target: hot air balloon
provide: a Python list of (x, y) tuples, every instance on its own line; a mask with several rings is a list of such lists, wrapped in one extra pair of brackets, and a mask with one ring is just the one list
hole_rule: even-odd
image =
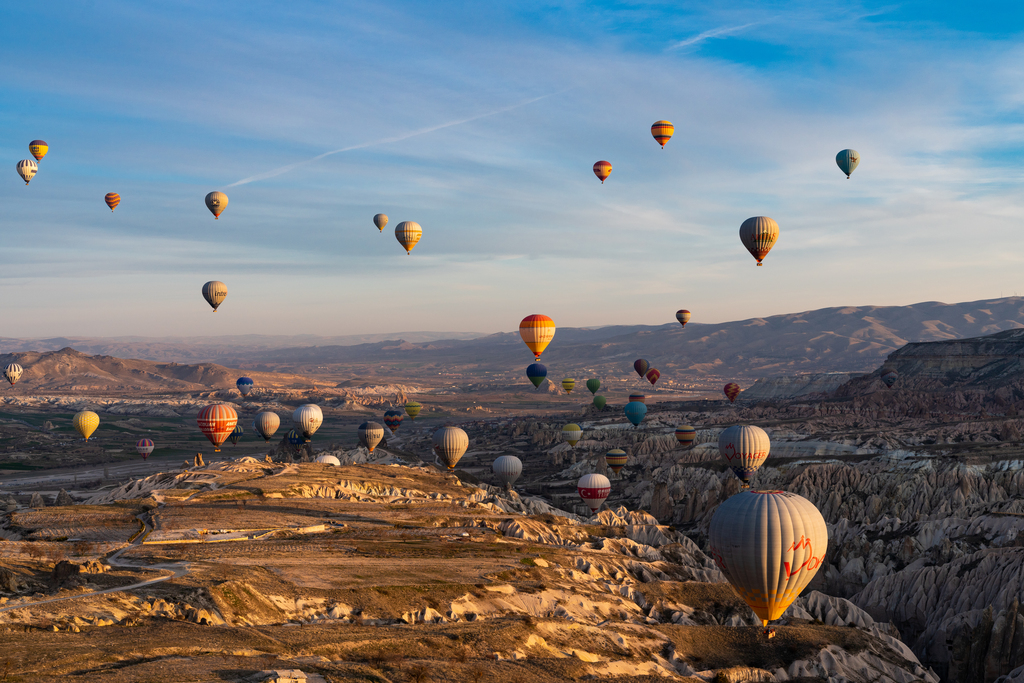
[(571, 392), (575, 386), (575, 380), (572, 378), (564, 378), (561, 383), (562, 388), (566, 391), (567, 394), (571, 394)]
[(382, 213), (378, 213), (373, 217), (373, 221), (375, 225), (379, 230), (381, 234), (383, 232), (383, 228), (387, 225), (388, 221), (388, 216)]
[(748, 425), (737, 425), (728, 428), (722, 432), (719, 438), (719, 450), (727, 464), (741, 481), (743, 488), (748, 488), (752, 477), (768, 456), (770, 449), (770, 440), (766, 432), (759, 427)]
[(371, 421), (360, 424), (358, 428), (358, 436), (360, 445), (366, 448), (371, 454), (384, 437), (384, 429), (380, 424)]
[(213, 445), (215, 452), (219, 452), (221, 446), (235, 428), (238, 419), (237, 414), (233, 406), (221, 403), (209, 405), (201, 409), (197, 417), (197, 422), (200, 429)]
[(602, 184), (609, 176), (612, 170), (612, 165), (607, 161), (602, 160), (595, 163), (593, 169), (594, 174), (600, 179)]
[(709, 531), (709, 553), (735, 590), (751, 608), (765, 627), (772, 620), (778, 619), (809, 583), (824, 560), (828, 544), (827, 526), (821, 514), (811, 502), (793, 493), (781, 491), (756, 491), (746, 490), (730, 497), (720, 504), (712, 518)]
[(321, 408), (315, 404), (309, 403), (301, 406), (293, 412), (293, 422), (297, 430), (303, 437), (307, 444), (310, 440), (312, 435), (319, 429), (323, 422), (323, 414)]
[(625, 451), (621, 449), (612, 449), (607, 452), (605, 457), (608, 468), (612, 470), (614, 474), (618, 475), (627, 462), (628, 457)]
[(433, 449), (446, 465), (449, 471), (453, 470), (468, 448), (469, 444), (469, 438), (465, 431), (460, 428), (451, 426), (445, 426), (435, 432), (432, 439)]
[(141, 454), (144, 460), (155, 450), (155, 444), (151, 439), (143, 438), (137, 442), (136, 447), (138, 453)]
[(602, 410), (606, 406), (607, 402), (605, 397), (601, 395), (594, 396), (593, 404), (597, 409)]
[(400, 426), (405, 416), (401, 411), (391, 409), (385, 412), (383, 419), (386, 427), (394, 434)]
[(315, 462), (323, 465), (339, 467), (341, 466), (341, 462), (336, 456), (330, 455), (324, 454), (326, 455), (321, 455), (316, 458)]
[(29, 143), (29, 151), (36, 161), (41, 161), (46, 155), (48, 151), (48, 146), (46, 142), (42, 140), (34, 140)]
[(562, 439), (570, 444), (571, 448), (575, 446), (582, 436), (582, 431), (578, 424), (571, 423), (564, 426), (562, 430)]
[(521, 461), (518, 457), (509, 455), (504, 455), (497, 458), (493, 463), (492, 468), (494, 473), (507, 489), (511, 489), (515, 481), (521, 476), (523, 465)]
[(836, 158), (836, 162), (839, 167), (846, 175), (848, 180), (852, 173), (858, 166), (860, 159), (859, 154), (856, 150), (850, 149), (844, 149), (837, 154)]
[(646, 398), (644, 394), (636, 393), (630, 393), (628, 400), (630, 402), (637, 402), (645, 404)]
[(237, 423), (234, 429), (229, 436), (229, 439), (233, 445), (237, 445), (238, 442), (244, 432), (241, 426)]
[(247, 396), (251, 392), (254, 387), (254, 383), (251, 378), (242, 376), (236, 380), (236, 387), (243, 397)]
[(18, 363), (10, 363), (4, 370), (3, 376), (10, 384), (12, 386), (19, 380), (23, 373), (23, 369)]
[(684, 424), (677, 427), (675, 431), (675, 436), (684, 449), (693, 448), (696, 437), (696, 429), (689, 425)]
[(407, 254), (411, 254), (411, 251), (420, 240), (422, 235), (422, 228), (418, 223), (411, 221), (403, 221), (398, 224), (395, 229), (395, 234), (396, 238), (407, 251)]
[(214, 191), (207, 194), (205, 198), (206, 205), (217, 220), (219, 217), (228, 204), (229, 202), (227, 195), (218, 191)]
[(291, 445), (295, 446), (299, 446), (303, 445), (305, 441), (302, 435), (295, 429), (290, 429), (286, 434), (285, 438), (287, 442)]
[(599, 389), (601, 384), (599, 379), (593, 378), (587, 380), (586, 385), (587, 389), (590, 390), (592, 394), (596, 395), (596, 393)]
[(414, 420), (420, 412), (422, 408), (421, 404), (417, 402), (413, 401), (409, 401), (404, 405), (405, 412), (409, 415), (412, 420)]
[(650, 363), (646, 360), (641, 358), (634, 361), (633, 367), (636, 372), (640, 377), (644, 377), (647, 372), (650, 368)]
[(547, 375), (547, 369), (543, 364), (537, 363), (533, 363), (527, 367), (526, 374), (535, 387), (539, 387), (546, 377)]
[(738, 384), (730, 382), (724, 386), (723, 391), (726, 397), (733, 403), (738, 395), (742, 392)]
[(84, 410), (75, 414), (73, 418), (73, 426), (87, 442), (98, 427), (100, 423), (100, 418), (95, 412)]
[(676, 312), (676, 318), (679, 323), (684, 327), (690, 319), (691, 315), (690, 311), (683, 309), (681, 309)]
[(627, 418), (635, 427), (638, 427), (646, 414), (647, 410), (645, 403), (635, 401), (631, 401), (625, 406), (624, 411)]
[(519, 330), (521, 337), (537, 360), (553, 338), (556, 328), (552, 319), (544, 315), (534, 314), (526, 317), (520, 323)]
[(653, 368), (647, 372), (645, 376), (652, 386), (655, 384), (660, 377), (661, 373), (657, 369)]
[(651, 128), (652, 135), (661, 146), (663, 150), (665, 145), (670, 140), (674, 132), (674, 125), (670, 122), (665, 120), (661, 120), (654, 123)]
[(280, 426), (280, 418), (276, 413), (265, 411), (257, 414), (253, 423), (253, 428), (256, 434), (265, 439), (265, 442), (269, 442)]
[(225, 283), (218, 281), (209, 281), (203, 285), (202, 294), (208, 303), (213, 308), (213, 312), (216, 312), (219, 305), (223, 302), (227, 295), (227, 289)]
[(25, 182), (26, 186), (36, 174), (39, 168), (34, 160), (21, 160), (16, 165), (16, 170)]
[(595, 473), (591, 473), (583, 476), (578, 483), (578, 494), (586, 505), (595, 513), (605, 501), (610, 493), (611, 488), (610, 481), (603, 475)]
[(120, 204), (121, 198), (119, 194), (112, 192), (105, 194), (104, 200), (106, 204), (110, 209), (113, 212), (115, 208)]
[[(897, 380), (899, 375), (895, 370), (889, 369), (882, 373), (881, 379), (889, 389), (894, 385)], [(6, 377), (6, 371), (5, 374)]]
[(773, 219), (761, 216), (745, 219), (740, 228), (740, 238), (742, 243), (757, 261), (757, 266), (761, 266), (764, 259), (777, 241), (779, 234), (779, 226)]

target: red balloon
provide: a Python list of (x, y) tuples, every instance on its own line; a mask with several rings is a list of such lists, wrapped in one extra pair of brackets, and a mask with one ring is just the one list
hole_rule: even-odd
[(215, 404), (204, 407), (197, 416), (197, 422), (202, 432), (215, 447), (215, 452), (220, 452), (220, 447), (236, 427), (238, 417), (234, 408), (227, 404)]
[(730, 402), (734, 402), (736, 398), (739, 394), (741, 390), (738, 384), (734, 383), (728, 383), (724, 388), (724, 392), (726, 396), (730, 401)]
[(602, 184), (612, 171), (612, 165), (607, 161), (602, 160), (595, 163), (593, 167), (593, 170), (596, 176), (600, 179)]
[(660, 377), (660, 372), (656, 369), (651, 369), (645, 375), (648, 380), (653, 386)]

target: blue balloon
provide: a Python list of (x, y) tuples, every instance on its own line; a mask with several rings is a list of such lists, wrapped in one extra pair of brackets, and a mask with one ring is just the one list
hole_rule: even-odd
[(631, 401), (625, 406), (624, 411), (630, 422), (636, 427), (640, 424), (646, 414), (647, 410), (646, 404), (638, 401)]
[(306, 442), (302, 435), (294, 429), (292, 429), (287, 433), (286, 438), (288, 443), (292, 445), (301, 445)]
[(542, 364), (538, 363), (534, 363), (529, 365), (526, 371), (527, 376), (536, 388), (543, 382), (547, 375), (547, 368)]
[(252, 379), (248, 377), (240, 377), (236, 382), (236, 386), (243, 397), (247, 395), (254, 387), (254, 383)]

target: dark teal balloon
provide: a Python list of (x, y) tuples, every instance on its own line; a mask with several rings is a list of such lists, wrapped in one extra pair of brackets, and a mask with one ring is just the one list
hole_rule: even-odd
[(539, 387), (539, 386), (547, 376), (547, 368), (542, 364), (538, 363), (534, 363), (529, 365), (526, 371), (526, 374), (535, 387)]
[(647, 411), (647, 407), (644, 403), (637, 401), (632, 401), (625, 406), (624, 411), (628, 419), (635, 427), (638, 426), (645, 416)]
[(236, 424), (236, 426), (232, 433), (228, 436), (230, 440), (233, 445), (237, 444), (240, 438), (243, 433), (243, 429), (240, 424)]
[(603, 410), (606, 405), (606, 397), (598, 395), (594, 397), (593, 402), (594, 406), (600, 410)]

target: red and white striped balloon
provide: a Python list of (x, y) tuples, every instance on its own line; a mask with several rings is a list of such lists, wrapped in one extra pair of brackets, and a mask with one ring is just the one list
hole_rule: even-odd
[(583, 476), (578, 483), (578, 493), (583, 501), (595, 514), (610, 494), (611, 486), (609, 479), (603, 475), (595, 473), (591, 473)]

